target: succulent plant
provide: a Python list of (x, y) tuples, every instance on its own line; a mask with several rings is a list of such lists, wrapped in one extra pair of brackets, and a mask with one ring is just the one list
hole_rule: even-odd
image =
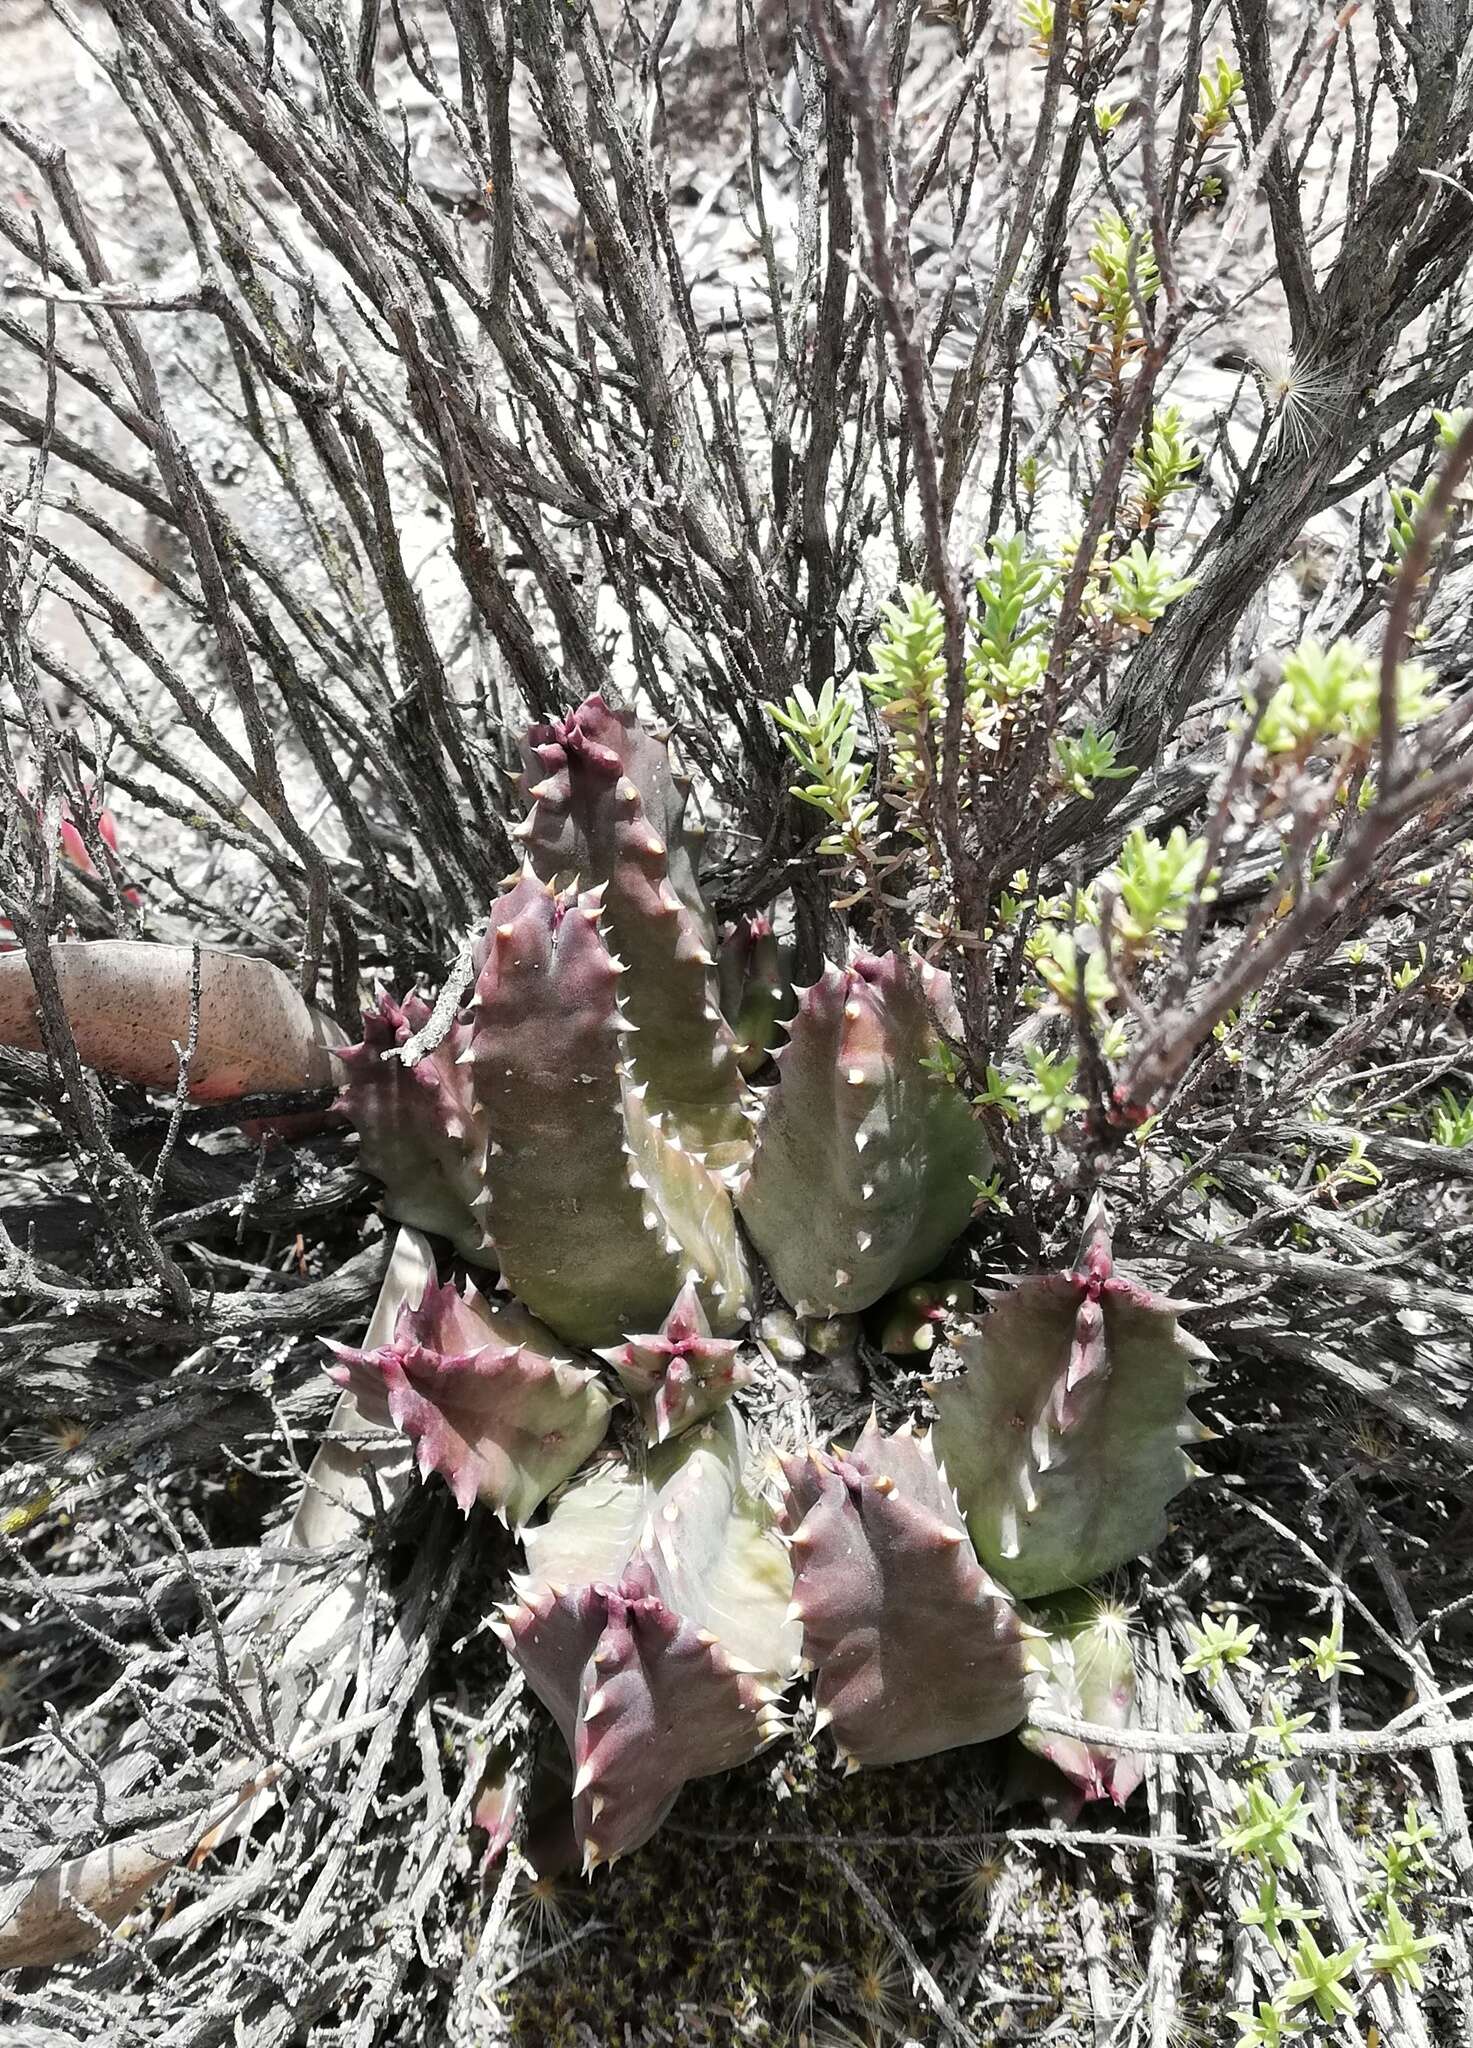
[(615, 993), (630, 971), (612, 957), (602, 935), (602, 900), (596, 892), (557, 891), (527, 874), (497, 904), (472, 1002), (473, 1034), (468, 1050), (474, 1098), (486, 1121), (487, 1219), (505, 1282), (530, 1308), (575, 1342), (606, 1344), (659, 1323), (686, 1280), (695, 1280), (717, 1329), (733, 1328), (745, 1317), (748, 1281), (729, 1194), (723, 1182), (648, 1107), (647, 1090), (623, 1048), (632, 1030)]
[[(814, 1671), (817, 1711), (850, 1769), (914, 1759), (1023, 1728), (1033, 1700), (1108, 1728), (1129, 1726), (1135, 1699), (1128, 1630), (1095, 1604), (1020, 1608), (1109, 1571), (1157, 1541), (1201, 1430), (1186, 1406), (1202, 1349), (1178, 1329), (1174, 1308), (1114, 1272), (1104, 1210), (1091, 1209), (1076, 1270), (1025, 1279), (970, 1328), (971, 1283), (934, 1276), (968, 1221), (990, 1149), (944, 1050), (957, 1028), (946, 979), (915, 958), (859, 953), (799, 993), (770, 1087), (755, 1091), (789, 996), (771, 924), (751, 915), (717, 946), (685, 824), (687, 790), (662, 742), (598, 697), (527, 739), (525, 869), (505, 885), (472, 952), (469, 998), (445, 1022), (419, 996), (379, 994), (353, 1047), (266, 962), (201, 950), (199, 1032), (189, 1091), (202, 1101), (323, 1083), (332, 1067), (386, 1212), (501, 1280), (496, 1296), (434, 1276), (432, 1247), (413, 1233), (415, 1283), (389, 1292), (362, 1347), (334, 1344), (331, 1371), (363, 1427), (399, 1431), (466, 1510), (481, 1499), (523, 1536), (528, 1562), (495, 1626), (562, 1734), (572, 1762), (571, 1831), (587, 1868), (646, 1841), (688, 1780), (739, 1765), (784, 1731), (779, 1699), (804, 1656)], [(850, 1447), (810, 1445), (785, 1458), (781, 1528), (753, 1476), (770, 1457), (732, 1402), (755, 1379), (823, 1358), (831, 1388), (861, 1385), (864, 1310), (889, 1351), (920, 1353), (954, 1320), (965, 1372), (932, 1388), (939, 1418), (931, 1437), (870, 1422)], [(145, 1086), (172, 1088), (191, 1013), (193, 949), (109, 942), (51, 948), (61, 1001), (84, 1059)], [(1034, 1726), (1022, 1738), (1047, 1796), (1126, 1798), (1141, 1772), (1127, 1756)], [(39, 1047), (36, 995), (25, 956), (0, 957), (0, 1040)], [(527, 1819), (518, 1772), (499, 1770), (477, 1809), (497, 1851)], [(641, 1424), (605, 1442), (622, 1391)], [(749, 1270), (738, 1213), (766, 1270)]]
[(802, 1324), (785, 1306), (776, 1306), (763, 1314), (753, 1326), (753, 1337), (763, 1352), (775, 1365), (784, 1366), (802, 1365), (811, 1347)]
[(658, 1827), (685, 1782), (744, 1763), (784, 1731), (778, 1700), (797, 1665), (797, 1629), (787, 1616), (792, 1580), (787, 1557), (772, 1531), (770, 1513), (744, 1477), (748, 1447), (739, 1417), (730, 1410), (650, 1454), (642, 1471), (613, 1459), (590, 1466), (556, 1501), (545, 1524), (526, 1533), (528, 1567), (498, 1625), (503, 1642), (561, 1729), (574, 1765), (574, 1822), (586, 1869), (636, 1848)]
[(722, 1012), (736, 1036), (738, 1063), (744, 1075), (757, 1073), (779, 1041), (782, 1026), (790, 1020), (795, 1002), (790, 975), (770, 919), (760, 912), (740, 916), (723, 932), (718, 957), (718, 980)]
[(888, 1355), (904, 1356), (931, 1351), (948, 1321), (972, 1310), (976, 1293), (970, 1283), (958, 1280), (928, 1280), (903, 1289), (882, 1305), (883, 1313), (878, 1347)]
[[(348, 1059), (343, 1105), (362, 1133), (365, 1162), (385, 1181), (387, 1213), (444, 1231), (467, 1257), (498, 1262), (509, 1289), (568, 1340), (606, 1348), (659, 1325), (679, 1291), (693, 1283), (716, 1337), (739, 1328), (748, 1311), (749, 1284), (726, 1181), (740, 1173), (739, 1209), (780, 1290), (801, 1315), (825, 1318), (856, 1311), (928, 1270), (964, 1228), (990, 1151), (964, 1097), (940, 1072), (941, 1040), (955, 1025), (947, 980), (919, 961), (861, 955), (806, 990), (777, 1059), (781, 1078), (757, 1106), (742, 1082), (738, 1041), (719, 1011), (711, 935), (683, 825), (685, 791), (662, 744), (596, 696), (563, 721), (534, 728), (527, 744), (527, 869), (494, 905), (472, 996), (444, 1041), (407, 1075), (396, 1055), (425, 1019), (422, 1005), (382, 998)], [(749, 961), (769, 944), (766, 923), (747, 922)], [(758, 979), (781, 981), (770, 960)]]
[(892, 954), (859, 957), (847, 968), (831, 966), (801, 996), (787, 1044), (776, 1054), (781, 1078), (766, 1097), (751, 1166), (738, 1198), (741, 1213), (780, 1290), (801, 1315), (862, 1311), (892, 1289), (929, 1271), (966, 1225), (974, 1202), (973, 1180), (991, 1164), (987, 1141), (961, 1093), (938, 1070), (939, 1030), (953, 1015), (946, 977)]
[(752, 1377), (751, 1364), (741, 1358), (739, 1340), (714, 1338), (694, 1284), (686, 1283), (658, 1332), (630, 1337), (621, 1345), (601, 1351), (646, 1421), (651, 1443), (662, 1441), (712, 1414)]
[(368, 1163), (386, 1179), (391, 1214), (418, 1205), (427, 1192), (463, 1219), (460, 1246), (473, 1230), (491, 1242), (506, 1285), (536, 1314), (573, 1343), (603, 1345), (659, 1324), (684, 1284), (694, 1281), (718, 1330), (734, 1328), (746, 1313), (747, 1275), (729, 1192), (718, 1175), (648, 1108), (647, 1089), (625, 1047), (635, 1032), (617, 997), (628, 972), (605, 944), (601, 892), (555, 889), (528, 870), (495, 903), (471, 1000), (445, 1044), (418, 1064), (406, 1081), (379, 1020), (348, 1060), (350, 1076), (342, 1104), (369, 1141)]
[(783, 1461), (788, 1491), (783, 1518), (794, 1566), (793, 1613), (802, 1625), (804, 1654), (816, 1670), (817, 1727), (830, 1726), (847, 1768), (904, 1761), (1003, 1735), (1020, 1724), (1026, 1710), (1027, 1630), (1006, 1592), (979, 1566), (954, 1496), (934, 1457), (931, 1440), (907, 1427), (886, 1436), (873, 1415), (852, 1450), (813, 1451)]
[(1025, 1279), (994, 1307), (977, 1329), (956, 1340), (967, 1369), (960, 1378), (935, 1385), (937, 1451), (952, 1473), (979, 1558), (1016, 1596), (1028, 1600), (1081, 1585), (1155, 1546), (1165, 1533), (1167, 1502), (1197, 1473), (1185, 1447), (1209, 1435), (1186, 1406), (1206, 1349), (1179, 1328), (1174, 1308), (1113, 1271), (1109, 1226), (1102, 1204), (1095, 1203), (1086, 1222), (1080, 1258), (1074, 1272)]
[(614, 1401), (593, 1371), (560, 1354), (559, 1340), (516, 1301), (487, 1301), (472, 1287), (465, 1291), (430, 1280), (419, 1306), (401, 1306), (391, 1343), (365, 1351), (334, 1343), (333, 1381), (352, 1392), (365, 1419), (396, 1426), (414, 1442), (422, 1474), (441, 1473), (464, 1512), (479, 1498), (511, 1526), (520, 1529), (545, 1497), (580, 1466), (604, 1438)]
[(713, 927), (701, 896), (684, 822), (689, 785), (674, 775), (664, 743), (641, 730), (632, 713), (614, 711), (601, 696), (591, 697), (563, 721), (533, 727), (523, 751), (529, 769), (524, 783), (533, 807), (520, 832), (533, 870), (545, 880), (601, 888), (610, 942), (628, 973), (622, 1016), (639, 1035), (637, 1060), (652, 1118), (668, 1117), (680, 1141), (720, 1165), (743, 1158), (749, 1144), (745, 1099), (735, 1039), (718, 1006)]
[(515, 1835), (522, 1817), (525, 1789), (524, 1775), (512, 1743), (504, 1741), (497, 1746), (485, 1763), (476, 1791), (471, 1814), (471, 1826), (484, 1832), (486, 1839), (479, 1870), (483, 1876), (498, 1863)]
[(444, 1235), (469, 1260), (494, 1265), (495, 1256), (483, 1216), (490, 1202), (482, 1171), (487, 1139), (484, 1118), (475, 1101), (465, 1055), (470, 1039), (470, 1028), (457, 1020), (441, 1044), (409, 1068), (396, 1055), (429, 1019), (429, 1005), (412, 993), (401, 1004), (382, 991), (374, 1008), (365, 1013), (363, 1042), (339, 1053), (344, 1080), (341, 1104), (359, 1130), (361, 1163), (385, 1184), (384, 1212), (403, 1224)]
[[(1138, 1726), (1136, 1675), (1130, 1630), (1131, 1612), (1115, 1601), (1077, 1592), (1030, 1610), (1040, 1632), (1028, 1642), (1029, 1663), (1038, 1683), (1036, 1703), (1081, 1722), (1123, 1729)], [(1060, 1772), (1074, 1795), (1059, 1802), (1067, 1808), (1091, 1799), (1108, 1798), (1121, 1807), (1144, 1778), (1143, 1762), (1137, 1755), (1045, 1729), (1026, 1726), (1019, 1737), (1026, 1748)]]

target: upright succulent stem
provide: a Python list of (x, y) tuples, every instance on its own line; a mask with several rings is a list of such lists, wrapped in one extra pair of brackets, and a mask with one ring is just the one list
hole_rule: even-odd
[(364, 1017), (364, 1040), (338, 1055), (345, 1081), (339, 1104), (359, 1130), (361, 1163), (384, 1183), (383, 1211), (399, 1222), (446, 1236), (462, 1255), (478, 1264), (494, 1265), (494, 1254), (485, 1224), (486, 1193), (482, 1172), (487, 1135), (462, 1058), (471, 1040), (468, 1028), (458, 1021), (440, 1046), (409, 1069), (394, 1055), (427, 1020), (430, 1007), (412, 994), (400, 1005), (385, 993)]
[(650, 1455), (644, 1472), (607, 1461), (586, 1471), (559, 1499), (544, 1527), (527, 1532), (528, 1571), (497, 1627), (503, 1641), (562, 1730), (574, 1765), (574, 1821), (586, 1868), (636, 1849), (654, 1832), (687, 1780), (730, 1768), (752, 1757), (784, 1730), (776, 1700), (797, 1664), (797, 1633), (786, 1617), (792, 1576), (765, 1509), (745, 1484), (746, 1442), (738, 1417), (731, 1410)]
[[(1136, 1673), (1130, 1633), (1131, 1611), (1114, 1602), (1086, 1593), (1074, 1593), (1032, 1610), (1032, 1618), (1043, 1632), (1029, 1646), (1030, 1665), (1041, 1684), (1035, 1703), (1084, 1722), (1125, 1730), (1138, 1725)], [(1143, 1761), (1129, 1752), (1026, 1726), (1020, 1736), (1025, 1747), (1054, 1766), (1073, 1790), (1065, 1805), (1107, 1798), (1122, 1807), (1144, 1777)]]
[(474, 1097), (489, 1136), (485, 1166), (489, 1226), (508, 1285), (536, 1313), (577, 1343), (609, 1344), (629, 1330), (656, 1327), (687, 1280), (695, 1281), (717, 1330), (733, 1327), (746, 1313), (746, 1277), (729, 1197), (722, 1182), (652, 1120), (625, 1051), (630, 1029), (615, 996), (627, 970), (611, 957), (600, 934), (601, 903), (597, 893), (559, 895), (529, 873), (496, 904), (473, 1002), (474, 1024), (470, 1048)]
[(715, 1338), (695, 1287), (687, 1282), (658, 1332), (631, 1336), (622, 1344), (599, 1353), (613, 1368), (647, 1424), (651, 1443), (658, 1443), (716, 1412), (738, 1387), (751, 1382), (751, 1365), (741, 1359), (737, 1340)]
[(722, 1010), (736, 1037), (738, 1062), (747, 1076), (759, 1071), (778, 1042), (782, 1026), (790, 1020), (796, 1002), (781, 947), (769, 919), (759, 912), (739, 917), (723, 934), (718, 956), (718, 976)]
[(668, 1120), (681, 1141), (720, 1167), (744, 1161), (750, 1142), (736, 1042), (718, 1007), (712, 926), (702, 901), (683, 827), (686, 791), (675, 778), (663, 743), (642, 732), (631, 713), (617, 712), (596, 695), (561, 723), (533, 727), (526, 750), (541, 779), (528, 779), (533, 808), (522, 833), (532, 867), (546, 880), (602, 887), (610, 941), (630, 972), (622, 997), (624, 1012), (640, 1034), (633, 1052), (652, 1116)]
[(811, 1452), (783, 1463), (789, 1491), (783, 1516), (795, 1569), (793, 1611), (803, 1626), (804, 1655), (816, 1666), (817, 1727), (830, 1726), (847, 1768), (900, 1762), (1000, 1736), (1017, 1726), (1024, 1716), (1027, 1630), (1006, 1593), (979, 1567), (952, 1492), (929, 1443), (907, 1428), (886, 1437), (873, 1415), (852, 1451)]
[(415, 1443), (421, 1473), (440, 1472), (465, 1512), (479, 1497), (511, 1526), (520, 1528), (546, 1496), (579, 1467), (604, 1438), (614, 1401), (592, 1370), (567, 1358), (554, 1334), (516, 1302), (486, 1302), (473, 1287), (466, 1292), (430, 1281), (420, 1305), (400, 1308), (392, 1339), (362, 1351), (333, 1343), (335, 1383), (351, 1390), (368, 1420), (396, 1425)]
[(953, 1475), (978, 1555), (1020, 1598), (1034, 1598), (1083, 1584), (1157, 1544), (1165, 1533), (1167, 1502), (1197, 1473), (1185, 1447), (1209, 1434), (1186, 1407), (1205, 1348), (1179, 1328), (1173, 1308), (1113, 1271), (1108, 1217), (1097, 1199), (1087, 1218), (1079, 1263), (1071, 1273), (1027, 1279), (1001, 1300), (977, 1329), (956, 1340), (968, 1368), (961, 1378), (934, 1385), (937, 1448)]
[(788, 1044), (775, 1055), (781, 1078), (765, 1099), (751, 1170), (738, 1196), (742, 1217), (784, 1295), (802, 1315), (861, 1311), (891, 1289), (930, 1270), (968, 1222), (974, 1199), (973, 1176), (984, 1175), (991, 1161), (986, 1139), (960, 1092), (934, 1068), (940, 1045), (931, 1010), (950, 1004), (945, 979), (921, 967), (911, 976), (897, 955), (859, 957), (847, 971), (830, 965), (817, 983), (801, 993)]

